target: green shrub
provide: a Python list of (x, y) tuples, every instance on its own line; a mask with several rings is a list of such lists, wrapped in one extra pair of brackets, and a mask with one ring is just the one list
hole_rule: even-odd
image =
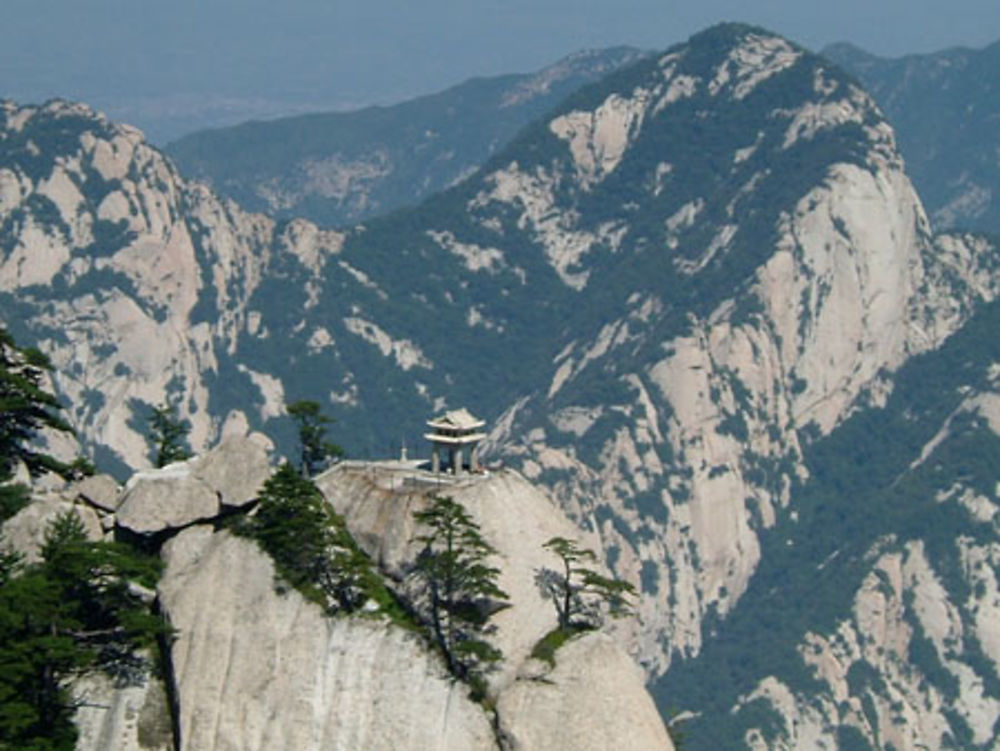
[(349, 613), (359, 610), (370, 600), (387, 602), (388, 595), (370, 560), (358, 546), (349, 533), (343, 520), (328, 504), (317, 487), (309, 480), (301, 476), (291, 464), (285, 463), (263, 486), (256, 515), (233, 524), (233, 531), (256, 541), (272, 557), (280, 581), (296, 589), (308, 599), (322, 605), (328, 613), (344, 612)]
[(547, 662), (551, 666), (555, 666), (555, 655), (559, 648), (572, 638), (580, 634), (594, 630), (592, 626), (584, 624), (576, 624), (565, 628), (558, 627), (549, 632), (538, 641), (534, 646), (531, 653), (532, 658)]

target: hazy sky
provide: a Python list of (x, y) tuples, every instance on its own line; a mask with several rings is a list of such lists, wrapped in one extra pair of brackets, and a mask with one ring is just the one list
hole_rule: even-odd
[(625, 44), (646, 49), (662, 49), (709, 25), (726, 20), (748, 21), (775, 30), (813, 49), (844, 39), (883, 56), (932, 51), (955, 45), (979, 47), (1000, 39), (1000, 2), (994, 0), (757, 0), (407, 0), (10, 0), (3, 0), (0, 52), (0, 96), (35, 102), (53, 96), (86, 100), (111, 109), (131, 110), (139, 120), (159, 110), (162, 116), (208, 107), (268, 111), (347, 106), (389, 101), (438, 90), (472, 76), (534, 70), (578, 49)]

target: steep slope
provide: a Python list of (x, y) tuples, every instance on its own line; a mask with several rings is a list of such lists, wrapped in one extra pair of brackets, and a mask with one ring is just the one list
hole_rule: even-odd
[(1000, 72), (1000, 46), (999, 42), (978, 50), (955, 48), (932, 54), (908, 56), (894, 59), (879, 58), (847, 44), (831, 45), (822, 53), (855, 75), (872, 94), (896, 130), (909, 173), (937, 227), (1000, 232), (1000, 173), (996, 156), (1000, 143), (994, 123), (1000, 111), (997, 79)]
[(380, 622), (361, 619), (324, 620), (321, 609), (294, 592), (275, 593), (273, 564), (254, 544), (204, 526), (187, 529), (168, 543), (163, 553), (168, 566), (159, 592), (178, 637), (171, 649), (178, 696), (181, 749), (248, 750), (278, 748), (323, 749), (497, 749), (486, 714), (466, 697), (464, 687), (449, 680), (439, 661), (411, 634)]
[[(74, 509), (94, 539), (128, 536), (159, 552), (166, 566), (156, 590), (156, 608), (172, 626), (155, 675), (135, 673), (127, 683), (87, 674), (73, 684), (79, 751), (187, 749), (217, 751), (368, 749), (375, 751), (516, 751), (542, 747), (556, 751), (610, 751), (624, 746), (652, 751), (673, 751), (671, 740), (644, 683), (644, 674), (619, 645), (600, 629), (575, 636), (558, 650), (551, 665), (531, 657), (531, 648), (556, 625), (555, 611), (535, 586), (536, 568), (556, 563), (542, 545), (552, 535), (578, 536), (578, 531), (545, 494), (512, 471), (448, 481), (403, 463), (344, 463), (317, 479), (330, 502), (345, 513), (349, 526), (402, 599), (418, 595), (410, 586), (415, 559), (420, 552), (413, 512), (427, 506), (429, 494), (447, 492), (469, 510), (492, 547), (510, 603), (493, 619), (497, 629), (489, 638), (505, 651), (499, 670), (489, 675), (489, 702), (473, 700), (469, 685), (453, 678), (428, 636), (411, 622), (403, 626), (371, 609), (334, 617), (276, 576), (274, 563), (256, 543), (228, 531), (236, 509), (257, 501), (246, 489), (270, 474), (266, 456), (252, 440), (224, 442), (207, 454), (157, 470), (135, 473), (122, 490), (112, 483), (97, 506), (93, 484), (109, 482), (107, 476), (34, 496), (32, 503), (0, 527), (0, 549), (36, 554), (52, 518)], [(222, 501), (226, 513), (192, 504), (203, 488)], [(164, 526), (162, 498), (174, 498), (174, 513)]]
[(641, 54), (635, 49), (616, 48), (577, 53), (535, 73), (472, 80), (440, 93), (385, 107), (373, 107), (354, 112), (309, 115), (192, 133), (168, 145), (165, 150), (186, 176), (202, 181), (249, 209), (278, 217), (304, 217), (326, 226), (354, 223), (414, 203), (466, 177), (515, 135), (522, 127), (559, 103), (570, 92), (640, 58)]
[(742, 739), (749, 748), (993, 748), (1000, 715), (1000, 648), (996, 633), (998, 557), (997, 524), (1000, 433), (996, 327), (1000, 319), (997, 302), (986, 306), (939, 350), (913, 358), (896, 374), (893, 392), (884, 407), (862, 409), (830, 435), (804, 450), (810, 477), (795, 489), (796, 508), (763, 537), (763, 562), (748, 591), (699, 659), (671, 671), (659, 685), (665, 696), (686, 696), (683, 707), (703, 716), (689, 723), (690, 748), (713, 748)]
[(395, 582), (398, 591), (407, 592), (413, 563), (420, 552), (413, 512), (426, 507), (428, 494), (447, 495), (463, 505), (496, 551), (493, 561), (500, 570), (499, 585), (509, 596), (511, 607), (493, 616), (496, 632), (490, 638), (505, 654), (504, 664), (488, 678), (496, 705), (496, 726), (503, 748), (513, 750), (542, 748), (560, 751), (621, 748), (652, 749), (674, 747), (650, 697), (641, 687), (645, 677), (621, 647), (601, 631), (577, 637), (558, 650), (552, 667), (530, 656), (534, 645), (557, 625), (555, 610), (536, 585), (536, 573), (557, 563), (543, 544), (552, 537), (581, 538), (580, 532), (546, 495), (511, 469), (450, 480), (394, 463), (344, 463), (317, 478), (317, 484), (335, 508), (342, 513), (362, 546)]
[[(132, 128), (113, 124), (83, 105), (55, 101), (40, 107), (20, 107), (5, 101), (0, 109), (0, 292), (4, 322), (20, 339), (37, 342), (54, 360), (57, 389), (72, 406), (72, 421), (101, 464), (122, 474), (125, 466), (145, 465), (144, 419), (149, 407), (169, 397), (182, 400), (181, 411), (192, 420), (191, 442), (198, 448), (229, 427), (243, 432), (254, 399), (247, 400), (247, 389), (257, 389), (260, 419), (281, 412), (281, 386), (231, 360), (244, 333), (256, 331), (247, 299), (273, 264), (302, 263), (318, 271), (325, 255), (336, 252), (342, 237), (298, 222), (281, 225), (222, 202), (204, 188), (183, 184), (173, 167)], [(209, 407), (211, 387), (208, 378), (226, 373), (227, 392), (242, 392), (230, 402), (240, 408)]]
[[(759, 536), (792, 501), (791, 488), (807, 471), (801, 460), (802, 442), (829, 432), (860, 403), (884, 398), (888, 374), (915, 352), (935, 346), (957, 326), (976, 299), (995, 295), (995, 274), (980, 285), (968, 272), (991, 247), (961, 238), (941, 241), (950, 254), (934, 246), (920, 204), (904, 174), (888, 127), (867, 95), (829, 66), (780, 39), (752, 30), (724, 27), (694, 38), (690, 45), (652, 62), (627, 99), (605, 91), (573, 101), (549, 127), (576, 148), (564, 157), (580, 179), (575, 193), (582, 202), (606, 188), (589, 206), (617, 207), (624, 236), (618, 250), (597, 244), (587, 254), (565, 252), (582, 246), (550, 242), (550, 260), (570, 288), (579, 288), (588, 305), (568, 319), (543, 388), (515, 403), (493, 436), (495, 449), (554, 490), (581, 523), (598, 530), (621, 571), (643, 584), (643, 660), (654, 675), (666, 671), (672, 656), (698, 653), (706, 622), (725, 615), (744, 591), (761, 556)], [(548, 181), (547, 171), (521, 162), (489, 177), (499, 185)], [(570, 206), (558, 214), (591, 222), (593, 214)], [(609, 139), (610, 122), (620, 124), (617, 144)]]

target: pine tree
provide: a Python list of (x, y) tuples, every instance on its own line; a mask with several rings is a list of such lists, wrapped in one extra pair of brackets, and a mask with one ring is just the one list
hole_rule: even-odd
[(613, 617), (622, 617), (630, 612), (628, 597), (636, 594), (632, 584), (601, 575), (592, 568), (585, 566), (582, 562), (596, 563), (597, 557), (593, 551), (579, 547), (575, 541), (560, 537), (553, 537), (542, 546), (554, 553), (560, 560), (560, 570), (544, 568), (536, 573), (536, 582), (543, 594), (551, 599), (557, 611), (559, 628), (565, 631), (574, 628), (592, 628), (600, 625), (604, 608)]
[(68, 478), (74, 473), (72, 467), (39, 450), (36, 441), (39, 433), (45, 430), (72, 432), (71, 427), (58, 415), (61, 406), (55, 396), (44, 389), (44, 376), (52, 368), (49, 360), (36, 349), (18, 347), (5, 328), (0, 327), (0, 522), (12, 516), (29, 502), (30, 495), (26, 487), (11, 482), (16, 464), (22, 463), (33, 477), (52, 471)]
[(321, 413), (321, 406), (318, 402), (309, 400), (299, 400), (286, 405), (286, 411), (297, 423), (300, 453), (300, 471), (303, 477), (312, 477), (324, 468), (332, 460), (343, 456), (344, 452), (340, 446), (326, 440), (326, 426), (334, 420)]
[[(0, 749), (71, 750), (75, 745), (76, 731), (71, 719), (76, 708), (67, 684), (70, 678), (98, 669), (124, 682), (135, 679), (148, 668), (140, 652), (166, 631), (161, 619), (154, 617), (129, 582), (139, 581), (152, 588), (159, 569), (156, 559), (145, 559), (117, 543), (89, 542), (78, 516), (72, 510), (56, 518), (46, 534), (40, 562), (26, 566), (18, 555), (0, 552)], [(85, 459), (65, 464), (38, 449), (36, 441), (42, 430), (72, 431), (58, 413), (61, 405), (42, 385), (50, 363), (38, 350), (18, 347), (5, 329), (0, 328), (0, 523), (30, 500), (29, 488), (11, 483), (14, 467), (22, 463), (33, 477), (52, 471), (68, 478), (94, 471)]]
[(502, 658), (502, 653), (487, 640), (492, 630), (488, 623), (490, 615), (498, 609), (507, 605), (508, 596), (497, 584), (500, 570), (487, 564), (488, 558), (497, 552), (483, 538), (478, 526), (462, 506), (449, 497), (432, 497), (430, 507), (415, 513), (415, 519), (425, 531), (414, 538), (424, 546), (416, 562), (416, 573), (424, 583), (427, 597), (425, 618), (430, 621), (435, 641), (444, 655), (451, 673), (460, 678), (475, 680)]
[(329, 506), (316, 486), (297, 472), (290, 463), (285, 463), (265, 484), (261, 492), (257, 513), (238, 531), (255, 539), (274, 561), (280, 578), (323, 606), (329, 613), (354, 611), (361, 608), (380, 584), (369, 559), (351, 537), (342, 518)]
[(64, 432), (72, 432), (71, 428), (58, 414), (61, 406), (55, 396), (43, 388), (44, 374), (52, 369), (47, 357), (35, 348), (19, 348), (5, 329), (0, 327), (0, 471), (10, 472), (16, 460), (23, 462), (33, 477), (49, 471), (65, 474), (68, 470), (67, 465), (36, 449), (33, 442), (39, 432), (48, 429)]
[(148, 420), (151, 440), (155, 449), (154, 466), (160, 468), (172, 463), (188, 459), (191, 455), (187, 445), (187, 436), (190, 431), (190, 425), (178, 417), (174, 405), (165, 402), (154, 408)]
[(129, 582), (138, 580), (152, 587), (159, 569), (159, 561), (141, 557), (118, 543), (89, 542), (77, 514), (70, 510), (53, 521), (46, 536), (40, 562), (27, 566), (7, 556), (0, 564), (0, 749), (74, 749), (76, 733), (72, 720), (76, 706), (68, 685), (69, 679), (98, 669), (126, 684), (136, 680), (149, 669), (141, 650), (152, 646), (154, 639), (167, 631), (162, 621), (151, 613)]

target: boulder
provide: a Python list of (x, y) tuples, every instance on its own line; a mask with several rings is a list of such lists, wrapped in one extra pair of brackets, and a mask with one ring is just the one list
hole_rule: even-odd
[(68, 511), (75, 512), (83, 524), (89, 539), (96, 541), (101, 540), (103, 536), (100, 520), (93, 509), (77, 504), (73, 504), (61, 496), (53, 495), (35, 496), (31, 503), (5, 522), (0, 529), (0, 549), (16, 551), (24, 556), (26, 562), (31, 563), (39, 560), (41, 548), (50, 525), (59, 515)]
[(121, 500), (121, 489), (117, 482), (111, 476), (104, 474), (98, 474), (83, 479), (72, 486), (71, 492), (75, 495), (91, 505), (108, 512), (115, 512)]
[(241, 507), (253, 501), (270, 473), (266, 449), (253, 437), (229, 436), (207, 454), (158, 469), (138, 472), (127, 483), (117, 511), (117, 522), (120, 527), (139, 534), (154, 534), (172, 529), (180, 529), (218, 516), (224, 507)]
[[(653, 701), (643, 687), (643, 677), (638, 667), (609, 637), (598, 632), (590, 632), (570, 640), (557, 651), (555, 667), (541, 675), (531, 670), (500, 693), (497, 704), (500, 732), (511, 751), (614, 751), (630, 749), (673, 751), (673, 744)], [(536, 671), (540, 663), (532, 660)]]
[(118, 526), (135, 533), (145, 535), (158, 533), (170, 529), (181, 529), (199, 521), (212, 518), (218, 515), (220, 508), (218, 493), (192, 473), (192, 461), (173, 464), (160, 469), (136, 473), (128, 482), (116, 515)]
[(224, 506), (239, 507), (246, 505), (257, 498), (261, 487), (271, 474), (267, 452), (260, 442), (245, 436), (228, 436), (210, 452), (194, 460), (191, 471), (193, 475), (215, 491)]

